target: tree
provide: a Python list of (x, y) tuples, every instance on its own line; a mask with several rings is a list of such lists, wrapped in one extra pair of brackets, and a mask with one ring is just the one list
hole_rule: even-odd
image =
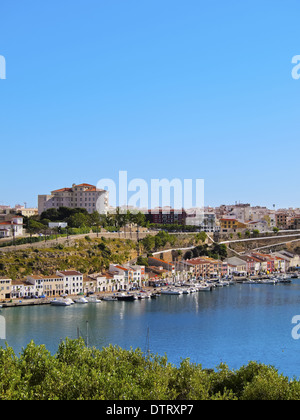
[(146, 237), (141, 240), (143, 241), (141, 241), (144, 247), (148, 252), (152, 252), (155, 247), (155, 243), (156, 244), (154, 236), (150, 235), (147, 235)]
[(92, 213), (89, 218), (90, 218), (90, 225), (93, 226), (99, 226), (101, 223), (101, 214), (100, 216), (99, 212), (96, 211)]
[(146, 222), (146, 218), (145, 214), (144, 214), (140, 212), (137, 213), (137, 214), (133, 216), (133, 220), (135, 224), (136, 223), (139, 226), (144, 226)]
[(137, 260), (137, 265), (140, 265), (148, 267), (149, 266), (148, 259), (144, 257), (140, 256), (139, 256)]
[(200, 232), (195, 235), (195, 239), (198, 244), (199, 241), (204, 242), (205, 242), (207, 238), (207, 234), (204, 232)]
[(192, 259), (193, 257), (193, 252), (190, 250), (186, 251), (186, 252), (184, 256), (184, 259), (187, 260)]
[(45, 230), (45, 225), (42, 223), (30, 219), (28, 222), (28, 226), (27, 229), (31, 234), (36, 233), (38, 233)]
[(42, 213), (40, 217), (41, 221), (43, 219), (48, 219), (52, 221), (52, 222), (59, 221), (59, 215), (57, 209), (53, 208), (51, 208), (43, 212)]
[(82, 213), (77, 213), (69, 217), (68, 222), (69, 226), (75, 228), (79, 228), (87, 226), (89, 226), (89, 216)]

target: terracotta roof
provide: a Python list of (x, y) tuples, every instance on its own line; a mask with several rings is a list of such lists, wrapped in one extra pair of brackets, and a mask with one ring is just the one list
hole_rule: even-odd
[(97, 188), (93, 185), (84, 183), (83, 184), (75, 185), (75, 187), (86, 187)]
[(81, 273), (77, 271), (59, 271), (58, 274), (61, 274), (65, 276), (82, 276), (82, 273)]
[(52, 193), (61, 192), (72, 192), (72, 188), (63, 188), (61, 189), (60, 189), (52, 191)]

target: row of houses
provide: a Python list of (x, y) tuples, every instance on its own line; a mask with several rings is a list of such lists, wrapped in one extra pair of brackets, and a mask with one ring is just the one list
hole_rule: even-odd
[(12, 280), (8, 278), (0, 278), (0, 300), (16, 298), (37, 297), (56, 297), (64, 295), (77, 295), (81, 293), (110, 292), (116, 292), (122, 290), (128, 290), (141, 287), (145, 284), (145, 266), (139, 266), (111, 264), (107, 272), (89, 276), (85, 276), (81, 273), (75, 270), (57, 271), (56, 274), (48, 276), (36, 275), (31, 275), (23, 280)]
[(227, 276), (231, 275), (244, 276), (262, 274), (270, 274), (275, 272), (280, 273), (285, 273), (297, 267), (300, 267), (300, 256), (286, 251), (282, 251), (269, 254), (264, 254), (256, 252), (252, 252), (246, 255), (238, 257), (233, 257), (223, 260), (211, 258), (207, 256), (203, 256), (191, 259), (185, 261), (167, 262), (161, 259), (154, 257), (149, 257), (148, 262), (149, 266), (146, 269), (147, 280), (149, 285), (159, 285), (159, 280), (175, 281), (184, 279), (187, 280), (193, 278), (215, 278), (221, 276)]
[(234, 257), (228, 258), (226, 261), (228, 265), (228, 274), (237, 274), (256, 275), (260, 273), (264, 273), (268, 274), (276, 272), (285, 273), (294, 268), (300, 266), (300, 256), (296, 254), (293, 254), (287, 251), (281, 251), (279, 252), (275, 252), (271, 254), (265, 254), (257, 252), (249, 252), (246, 256)]

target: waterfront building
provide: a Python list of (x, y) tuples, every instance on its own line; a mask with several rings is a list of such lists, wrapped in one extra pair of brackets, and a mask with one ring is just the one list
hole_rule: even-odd
[(32, 275), (27, 277), (27, 282), (35, 285), (35, 295), (39, 297), (44, 295), (47, 297), (53, 297), (60, 296), (65, 293), (63, 277), (59, 275), (53, 276), (38, 276)]
[(109, 206), (109, 195), (108, 191), (96, 188), (94, 185), (84, 183), (79, 185), (73, 184), (71, 188), (62, 188), (51, 192), (51, 195), (38, 195), (38, 212), (39, 214), (51, 208), (67, 207), (70, 208), (84, 208), (90, 213), (97, 211), (102, 214), (107, 214)]
[(11, 298), (21, 298), (35, 296), (36, 294), (36, 289), (35, 284), (31, 284), (33, 283), (26, 281), (28, 280), (14, 280), (12, 281), (11, 290)]
[(256, 275), (261, 271), (261, 261), (253, 256), (251, 255), (247, 255), (243, 257), (240, 258), (245, 260), (246, 262), (246, 270), (249, 275)]
[(287, 271), (291, 268), (299, 267), (300, 265), (300, 256), (284, 250), (283, 251), (275, 252), (272, 255), (276, 257), (282, 258), (285, 262), (285, 271)]
[(247, 262), (244, 260), (238, 257), (230, 257), (232, 258), (227, 258), (226, 261), (228, 264), (230, 268), (229, 269), (229, 273), (227, 274), (233, 274), (246, 275), (247, 273)]
[(261, 271), (262, 271), (268, 274), (274, 272), (275, 270), (275, 258), (267, 254), (263, 254), (258, 252), (251, 252), (251, 256), (255, 257), (256, 258), (261, 261)]
[(0, 278), (0, 300), (9, 299), (11, 296), (11, 294), (12, 280), (8, 278)]
[(124, 289), (131, 288), (135, 288), (142, 287), (145, 276), (145, 267), (136, 265), (125, 264), (121, 265), (117, 264), (110, 264), (109, 270), (109, 274), (118, 275), (122, 276), (122, 280), (124, 283)]
[(166, 270), (171, 274), (175, 274), (175, 265), (172, 263), (167, 262), (161, 259), (154, 257), (148, 257), (148, 262), (150, 266), (161, 267)]
[(167, 279), (169, 275), (169, 271), (162, 268), (164, 267), (161, 266), (150, 266), (146, 267), (146, 271), (148, 278), (148, 285), (155, 287), (158, 287), (164, 283), (163, 279)]
[(128, 281), (125, 278), (125, 274), (124, 272), (120, 272), (116, 270), (117, 271), (101, 273), (103, 274), (97, 276), (97, 292), (115, 292), (129, 289)]
[(83, 274), (77, 271), (69, 270), (70, 271), (65, 270), (67, 271), (57, 271), (56, 274), (57, 276), (62, 278), (63, 280), (63, 285), (64, 293), (70, 295), (75, 295), (79, 293), (83, 293)]
[(92, 275), (88, 275), (83, 277), (83, 293), (85, 294), (94, 293), (101, 290), (98, 290), (97, 287), (97, 275), (96, 274)]
[(220, 260), (216, 260), (212, 258), (206, 256), (202, 256), (188, 260), (186, 261), (194, 267), (194, 274), (196, 278), (200, 277), (207, 278), (222, 276), (227, 275), (228, 269), (228, 263)]

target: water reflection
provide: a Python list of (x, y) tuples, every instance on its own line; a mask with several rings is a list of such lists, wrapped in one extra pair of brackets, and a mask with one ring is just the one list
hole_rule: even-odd
[(238, 285), (215, 289), (212, 293), (201, 292), (188, 295), (162, 296), (157, 299), (145, 299), (132, 302), (103, 302), (99, 304), (75, 305), (68, 307), (56, 307), (46, 306), (3, 309), (1, 314), (5, 316), (7, 341), (18, 353), (32, 339), (38, 344), (44, 344), (52, 353), (56, 352), (61, 339), (77, 337), (77, 329), (85, 336), (87, 320), (89, 324), (89, 343), (100, 348), (111, 343), (126, 348), (139, 347), (144, 351), (146, 339), (151, 351), (162, 355), (166, 353), (170, 362), (178, 364), (182, 358), (190, 357), (192, 362), (201, 363), (205, 367), (216, 367), (222, 360), (233, 368), (237, 368), (251, 360), (255, 360), (274, 365), (287, 375), (300, 375), (300, 342), (291, 339), (291, 320), (294, 315), (300, 314), (300, 282), (296, 281), (289, 285)]

